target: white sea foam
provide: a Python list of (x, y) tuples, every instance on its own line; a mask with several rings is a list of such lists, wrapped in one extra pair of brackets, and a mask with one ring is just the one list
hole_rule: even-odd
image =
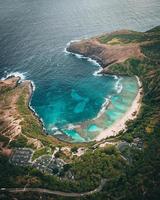
[(63, 133), (62, 132), (57, 130), (54, 134), (55, 135), (62, 135)]
[(105, 98), (105, 100), (101, 107), (101, 108), (97, 115), (94, 119), (94, 120), (97, 119), (103, 115), (108, 105), (109, 105), (111, 96), (107, 96), (109, 97)]
[(116, 90), (118, 94), (120, 94), (123, 88), (123, 85), (121, 83), (122, 78), (119, 78), (116, 83), (115, 86), (115, 90)]
[(89, 57), (86, 57), (80, 54), (75, 53), (67, 51), (67, 47), (69, 47), (71, 43), (76, 42), (82, 41), (80, 40), (71, 40), (71, 41), (67, 43), (66, 48), (65, 47), (64, 52), (67, 54), (71, 54), (75, 56), (80, 59), (85, 59), (93, 64), (97, 66), (100, 66), (100, 64), (95, 60)]
[(39, 120), (42, 124), (44, 132), (45, 130), (46, 132), (45, 126), (44, 128), (44, 123), (43, 119), (39, 117), (40, 116), (36, 113), (35, 109), (31, 106), (31, 101), (29, 101), (29, 106), (28, 104), (29, 108)]
[(36, 87), (34, 82), (32, 80), (31, 82), (33, 93), (35, 91)]
[(30, 102), (29, 101), (29, 105), (30, 111), (31, 109), (33, 113), (38, 117), (38, 114), (36, 113), (34, 108), (32, 107)]
[(76, 42), (80, 42), (82, 40), (78, 39), (73, 39), (75, 40), (71, 40), (71, 41), (67, 43), (67, 47), (71, 45), (69, 44)]
[(113, 78), (116, 80), (118, 80), (118, 76), (114, 75), (113, 74)]
[(70, 130), (74, 130), (72, 129), (78, 128), (81, 126), (79, 125), (75, 125), (70, 123), (70, 124), (67, 125), (67, 129)]
[(66, 49), (63, 51), (67, 54), (69, 54), (73, 55), (79, 59), (84, 59), (88, 61), (89, 62), (90, 62), (96, 66), (99, 66), (100, 68), (100, 64), (95, 60), (89, 57), (86, 57), (80, 54), (75, 53), (67, 51), (67, 49)]
[(68, 42), (63, 52), (67, 54), (73, 54), (71, 52), (67, 51), (67, 47), (69, 47), (71, 43), (75, 42), (79, 42), (81, 40), (76, 39), (74, 40), (70, 40), (72, 41)]
[(7, 74), (5, 76), (0, 79), (3, 80), (4, 80), (12, 76), (19, 77), (21, 78), (21, 82), (22, 81), (26, 79), (26, 72), (22, 73), (18, 72), (9, 72), (11, 73), (4, 72)]
[(68, 124), (67, 126), (68, 126), (67, 128), (68, 130), (72, 130), (76, 127), (72, 124)]
[(70, 52), (70, 54), (74, 55), (78, 58), (80, 59), (84, 59), (96, 66), (100, 67), (100, 64), (95, 60), (89, 57), (86, 57), (80, 54)]
[(85, 59), (89, 62), (90, 62), (94, 65), (99, 67), (98, 70), (94, 71), (93, 75), (96, 76), (101, 76), (103, 75), (99, 73), (103, 70), (103, 69), (97, 61), (91, 58), (83, 56), (83, 55), (75, 53), (70, 52), (65, 49), (65, 51), (63, 51), (67, 54), (69, 54), (73, 55), (79, 59)]
[(102, 67), (98, 67), (100, 68), (94, 72), (93, 75), (96, 76), (102, 76), (102, 74), (100, 72), (104, 69)]
[(117, 93), (120, 94), (123, 88), (122, 84), (120, 84), (117, 89)]
[(58, 129), (56, 126), (55, 127), (54, 125), (51, 129), (51, 131), (56, 131), (57, 133)]
[(90, 62), (94, 64), (95, 65), (100, 67), (100, 65), (97, 61), (93, 59), (88, 57), (83, 57), (85, 58)]
[(64, 48), (64, 52), (67, 54), (70, 54), (75, 56), (79, 59), (85, 59), (89, 62), (90, 62), (96, 66), (100, 67), (97, 69), (99, 70), (97, 70), (92, 74), (95, 76), (101, 76), (103, 75), (99, 73), (103, 70), (101, 69), (103, 69), (97, 61), (89, 57), (86, 57), (80, 54), (75, 53), (67, 51), (67, 47), (70, 46), (71, 43), (75, 42), (79, 42), (81, 40), (73, 40), (68, 43), (67, 44), (65, 50)]
[[(36, 112), (35, 110), (31, 105), (32, 94), (31, 96), (28, 104), (29, 108), (39, 120), (42, 124), (44, 132), (45, 131), (46, 131), (45, 127), (44, 126), (44, 122), (42, 118), (40, 118), (40, 117)], [(34, 82), (32, 81), (31, 80), (32, 88), (33, 92), (34, 92), (36, 87), (35, 86)]]
[[(4, 80), (12, 76), (19, 77), (20, 77), (20, 83), (22, 81), (23, 82), (26, 78), (26, 76), (27, 72), (22, 73), (18, 72), (13, 72), (7, 73), (7, 71), (5, 71), (5, 72), (6, 75), (0, 79), (3, 80)], [(35, 91), (36, 87), (34, 82), (32, 81), (31, 81), (33, 93)]]
[(77, 58), (82, 59), (85, 57), (81, 56), (83, 55), (77, 54), (71, 53), (77, 57)]

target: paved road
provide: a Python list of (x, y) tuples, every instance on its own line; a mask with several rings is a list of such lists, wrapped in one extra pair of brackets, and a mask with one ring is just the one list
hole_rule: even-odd
[(36, 192), (40, 193), (51, 194), (60, 196), (71, 197), (79, 197), (91, 195), (93, 194), (101, 191), (103, 187), (106, 182), (106, 179), (102, 179), (100, 185), (95, 189), (91, 191), (80, 193), (70, 193), (58, 191), (53, 191), (48, 189), (36, 188), (1, 188), (1, 191), (7, 191), (12, 193), (16, 193), (31, 192)]

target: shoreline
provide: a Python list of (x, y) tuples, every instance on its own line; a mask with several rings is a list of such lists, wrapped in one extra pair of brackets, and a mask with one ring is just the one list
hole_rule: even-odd
[[(93, 139), (90, 141), (99, 141), (107, 138), (110, 137), (118, 135), (119, 132), (123, 130), (126, 130), (126, 126), (125, 124), (128, 120), (132, 120), (136, 118), (139, 112), (141, 106), (142, 92), (143, 91), (142, 86), (140, 79), (136, 76), (137, 82), (139, 87), (138, 92), (129, 109), (126, 111), (121, 119), (115, 121), (111, 126), (106, 129), (105, 129), (102, 131)], [(21, 83), (27, 83), (28, 81), (29, 90), (28, 94), (28, 98), (27, 102), (28, 108), (37, 119), (42, 128), (43, 132), (42, 130), (43, 134), (49, 135), (48, 134), (44, 126), (43, 120), (42, 120), (31, 106), (30, 104), (35, 87), (32, 81), (30, 80), (24, 80), (19, 76), (18, 75), (20, 82)], [(105, 109), (106, 110), (107, 110), (106, 106)], [(58, 137), (52, 136), (56, 138)], [(15, 75), (12, 76), (16, 77)], [(6, 77), (9, 78), (11, 77)], [(65, 135), (64, 132), (63, 134)], [(108, 106), (108, 103), (107, 104)]]
[[(117, 120), (109, 127), (100, 132), (95, 138), (90, 141), (97, 141), (97, 142), (110, 137), (118, 135), (120, 131), (126, 131), (127, 128), (126, 123), (127, 121), (136, 119), (140, 111), (142, 98), (143, 96), (143, 91), (142, 84), (138, 76), (135, 76), (137, 80), (138, 86), (138, 91), (136, 96), (128, 110), (126, 111), (121, 119)], [(70, 52), (70, 47), (68, 44), (65, 50), (66, 53), (74, 55), (79, 58), (83, 58), (88, 60), (89, 61), (91, 60), (99, 65), (96, 66), (99, 66), (99, 73), (96, 75), (107, 75), (107, 73), (103, 70), (105, 70), (106, 66), (103, 65), (103, 62), (102, 62), (100, 57), (98, 57), (98, 59), (92, 57), (92, 55), (83, 55), (82, 53), (78, 52), (72, 52), (72, 49)], [(114, 62), (112, 64), (112, 62), (108, 64), (107, 68), (113, 64)], [(109, 74), (108, 75), (117, 76), (117, 74), (116, 74)], [(81, 41), (75, 41), (79, 43), (85, 41), (83, 40)], [(69, 44), (71, 45), (74, 41), (71, 41)], [(107, 110), (107, 108), (104, 109)], [(88, 40), (90, 40), (89, 38)]]
[(43, 132), (47, 135), (46, 129), (45, 129), (43, 120), (42, 120), (31, 105), (31, 101), (32, 99), (33, 93), (35, 90), (35, 85), (33, 81), (29, 80), (24, 80), (29, 82), (29, 95), (28, 104), (28, 108), (38, 120), (40, 124), (42, 127)]
[[(96, 137), (91, 140), (92, 141), (99, 141), (107, 138), (110, 137), (118, 135), (119, 132), (123, 130), (126, 130), (126, 126), (125, 124), (128, 120), (132, 120), (136, 118), (139, 112), (141, 104), (140, 101), (142, 97), (142, 93), (141, 95), (142, 89), (142, 85), (138, 77), (136, 75), (137, 82), (139, 87), (138, 92), (129, 109), (126, 111), (121, 119), (117, 120), (109, 127), (100, 132)], [(29, 88), (27, 104), (28, 108), (37, 119), (42, 129), (43, 134), (48, 135), (48, 134), (44, 126), (44, 122), (43, 121), (38, 115), (35, 111), (30, 104), (31, 102), (32, 96), (35, 89), (34, 83), (30, 80), (25, 80), (18, 76), (20, 81), (20, 83), (28, 83), (28, 88)], [(109, 103), (108, 101), (107, 106), (105, 106), (105, 110), (106, 112)], [(99, 117), (99, 112), (98, 114), (95, 118)], [(54, 135), (52, 136), (56, 138), (58, 138), (54, 136)], [(15, 75), (12, 76), (16, 77)], [(65, 135), (67, 134), (62, 133)], [(61, 140), (60, 138), (57, 139)], [(102, 110), (98, 111), (101, 112), (101, 111)], [(9, 78), (11, 77), (6, 77)], [(134, 114), (135, 113), (137, 114)]]
[[(72, 42), (71, 41), (69, 46), (67, 46), (66, 50), (72, 54), (78, 54), (88, 58), (88, 57), (100, 64), (101, 69), (100, 74), (107, 75), (122, 75), (117, 73), (113, 74), (108, 73), (108, 67), (110, 67), (114, 64), (122, 63), (128, 59), (134, 57), (141, 59), (143, 59), (144, 55), (141, 51), (141, 49), (139, 43), (128, 43), (124, 45), (122, 44), (113, 45), (108, 43), (101, 43), (98, 36), (88, 39), (84, 39), (80, 41)], [(141, 103), (143, 95), (143, 91), (142, 84), (139, 78), (139, 77), (136, 76), (137, 82), (139, 87), (137, 93), (134, 100), (133, 100), (131, 105), (121, 118), (117, 120), (109, 127), (100, 132), (96, 137), (91, 140), (94, 141), (99, 141), (107, 138), (110, 137), (118, 135), (120, 131), (126, 131), (127, 128), (126, 123), (129, 120), (134, 120), (137, 116), (139, 113), (141, 107)], [(119, 30), (116, 34), (120, 33), (121, 34), (124, 32)], [(114, 32), (109, 34), (109, 35), (114, 36)], [(126, 32), (129, 33), (129, 31)]]
[[(10, 139), (9, 140), (9, 141), (18, 140), (16, 139), (20, 136), (24, 137), (27, 139), (26, 144), (31, 144), (33, 148), (38, 149), (42, 147), (44, 143), (40, 143), (44, 141), (50, 144), (55, 144), (59, 143), (61, 145), (73, 145), (69, 141), (61, 139), (57, 137), (53, 137), (47, 133), (42, 120), (30, 105), (30, 101), (32, 97), (35, 88), (32, 81), (30, 80), (22, 80), (20, 76), (11, 75), (11, 76), (4, 77), (4, 78), (0, 80), (1, 84), (1, 87), (3, 87), (3, 83), (6, 88), (9, 88), (8, 92), (12, 92), (10, 96), (6, 97), (7, 98), (6, 102), (9, 102), (5, 105), (12, 108), (7, 110), (4, 107), (5, 111), (4, 109), (5, 116), (1, 115), (0, 119), (3, 124), (5, 125), (1, 132), (1, 134)], [(23, 109), (22, 114), (19, 110), (18, 105), (19, 96), (24, 95), (23, 101), (24, 102), (19, 104), (23, 106), (23, 108), (21, 109)], [(22, 128), (27, 128), (25, 127), (26, 125), (29, 131), (26, 133), (22, 133)], [(34, 132), (34, 127), (38, 128), (38, 132)], [(2, 104), (1, 108), (3, 108), (3, 101), (1, 101), (1, 106)], [(27, 116), (28, 119), (24, 118), (23, 119), (23, 115)], [(23, 112), (24, 111), (26, 112), (27, 109), (27, 113), (25, 115)], [(22, 124), (23, 121), (27, 123)], [(1, 109), (1, 112), (3, 112), (3, 109)], [(12, 102), (9, 100), (12, 99)]]
[(142, 95), (143, 91), (142, 84), (138, 76), (136, 76), (137, 81), (138, 83), (139, 89), (137, 94), (130, 107), (124, 114), (122, 118), (118, 120), (108, 128), (102, 131), (93, 141), (100, 141), (107, 138), (118, 135), (120, 131), (126, 131), (127, 128), (126, 123), (126, 122), (130, 120), (134, 120), (138, 115), (140, 111), (142, 98), (144, 96)]
[(26, 79), (26, 75), (25, 77), (26, 71), (25, 73), (15, 72), (11, 72), (5, 76), (0, 79), (2, 81), (6, 81), (7, 79), (11, 79), (12, 77), (17, 78), (18, 78), (17, 85), (27, 84), (28, 86), (28, 95), (27, 106), (28, 108), (31, 112), (37, 119), (39, 122), (39, 123), (42, 127), (43, 132), (47, 135), (48, 133), (47, 134), (46, 130), (44, 126), (44, 122), (43, 121), (39, 116), (31, 105), (31, 102), (33, 94), (36, 88), (36, 87), (33, 81), (31, 80)]
[[(116, 120), (111, 126), (107, 128), (102, 131), (90, 141), (99, 141), (112, 136), (116, 136), (120, 131), (125, 130), (126, 130), (126, 126), (125, 124), (128, 120), (132, 120), (136, 118), (139, 112), (141, 105), (140, 100), (141, 102), (142, 96), (142, 85), (138, 77), (136, 77), (137, 79), (138, 85), (139, 87), (138, 92), (135, 98), (132, 103), (132, 104), (124, 114), (121, 119)], [(110, 62), (106, 61), (107, 59), (106, 55), (101, 57), (100, 55), (98, 56), (92, 55), (93, 52), (89, 53), (77, 52), (72, 51), (72, 47), (71, 49), (69, 48), (73, 45), (74, 47), (74, 43), (83, 43), (85, 40), (80, 41), (80, 40), (76, 41), (72, 41), (68, 43), (64, 51), (65, 53), (74, 55), (78, 58), (83, 59), (85, 59), (92, 63), (96, 65), (98, 69), (92, 74), (95, 76), (99, 76), (106, 75), (108, 74), (103, 71), (107, 66), (108, 68), (111, 64), (119, 62), (117, 61), (119, 60), (111, 60)], [(43, 121), (38, 115), (32, 107), (31, 105), (31, 101), (33, 93), (35, 89), (34, 83), (30, 80), (29, 81), (29, 95), (27, 104), (29, 109), (32, 113), (37, 119), (42, 128), (43, 131), (47, 136), (48, 134), (44, 126), (44, 122)], [(102, 46), (102, 50), (106, 50), (106, 45), (102, 44), (99, 43), (92, 38), (90, 39), (86, 39), (92, 42), (93, 40), (93, 44), (91, 45), (91, 49), (93, 48), (97, 49), (95, 48)], [(100, 112), (102, 111), (100, 110), (95, 118), (99, 117)], [(23, 81), (24, 81), (24, 77), (18, 76)], [(108, 62), (107, 65), (104, 65), (103, 61), (104, 62)], [(113, 50), (111, 57), (115, 57), (113, 55), (114, 51)], [(107, 110), (108, 104), (107, 102), (107, 105), (104, 110)], [(112, 74), (113, 75), (111, 76), (116, 76), (119, 74)], [(121, 48), (118, 53), (122, 51)], [(54, 134), (53, 137), (57, 138)], [(87, 44), (87, 46), (90, 45), (91, 44)], [(103, 106), (102, 104), (102, 108), (103, 110)], [(67, 135), (63, 133), (63, 134), (67, 136)], [(68, 137), (72, 138), (71, 136)], [(8, 74), (11, 75), (11, 74), (12, 73)], [(111, 74), (109, 74), (107, 75), (111, 75)]]

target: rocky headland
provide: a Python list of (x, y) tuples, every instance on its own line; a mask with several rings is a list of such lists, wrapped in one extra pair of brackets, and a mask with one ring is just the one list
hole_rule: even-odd
[[(79, 54), (85, 56), (85, 57), (89, 57), (95, 60), (102, 66), (104, 70), (101, 72), (106, 72), (107, 67), (112, 64), (118, 63), (122, 63), (123, 62), (129, 58), (133, 57), (138, 58), (140, 59), (144, 57), (143, 53), (141, 51), (139, 43), (127, 43), (123, 44), (120, 40), (116, 38), (116, 35), (121, 35), (121, 34), (125, 35), (132, 34), (132, 31), (123, 30), (121, 31), (117, 31), (110, 34), (105, 34), (101, 36), (92, 38), (90, 39), (85, 39), (77, 42), (71, 42), (69, 46), (67, 47), (67, 51), (75, 54)], [(103, 42), (103, 38), (111, 38), (110, 40), (105, 43)]]

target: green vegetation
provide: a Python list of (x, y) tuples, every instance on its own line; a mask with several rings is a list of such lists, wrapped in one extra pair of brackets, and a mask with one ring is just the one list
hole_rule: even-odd
[(40, 149), (39, 149), (35, 151), (32, 157), (32, 160), (34, 160), (43, 155), (51, 155), (52, 153), (51, 148), (47, 147), (45, 147)]
[[(101, 43), (105, 43), (105, 44), (109, 42), (110, 41), (111, 41), (116, 38), (119, 42), (120, 43), (129, 44), (127, 43), (134, 42), (139, 42), (137, 41), (141, 40), (142, 36), (140, 33), (136, 33), (136, 34), (133, 32), (129, 32), (131, 33), (123, 34), (116, 34), (104, 35), (99, 38), (99, 40)], [(113, 43), (116, 44), (118, 43)]]
[(71, 148), (71, 150), (73, 153), (77, 153), (78, 148), (75, 146)]
[(24, 148), (22, 147), (34, 148), (33, 145), (30, 145), (29, 146), (28, 141), (24, 136), (20, 135), (16, 140), (12, 140), (9, 145), (9, 147), (14, 148)]
[[(118, 149), (112, 146), (102, 149), (91, 148), (82, 156), (78, 158), (65, 169), (64, 175), (68, 172), (70, 172), (74, 178), (73, 180), (63, 179), (60, 182), (60, 179), (54, 176), (43, 174), (36, 170), (31, 168), (18, 168), (10, 165), (4, 156), (0, 158), (0, 171), (4, 172), (0, 179), (0, 187), (23, 187), (28, 181), (30, 187), (39, 187), (65, 191), (74, 191), (78, 192), (91, 190), (98, 186), (101, 179), (106, 178), (107, 180), (102, 192), (86, 197), (82, 197), (78, 199), (103, 200), (111, 199), (116, 200), (160, 200), (160, 113), (160, 65), (159, 61), (160, 57), (160, 27), (157, 27), (145, 33), (130, 32), (125, 34), (116, 34), (100, 37), (101, 42), (106, 43), (116, 38), (122, 43), (126, 44), (132, 42), (140, 43), (141, 49), (145, 56), (144, 60), (139, 60), (135, 58), (129, 59), (123, 63), (119, 64), (113, 64), (108, 70), (109, 73), (133, 76), (137, 75), (142, 82), (144, 95), (142, 101), (142, 107), (140, 113), (135, 121), (130, 121), (127, 123), (128, 127), (127, 131), (116, 138), (132, 143), (133, 139), (137, 137), (141, 139), (143, 143), (142, 150), (128, 146), (123, 152), (119, 152)], [(41, 140), (45, 144), (50, 144), (44, 136), (39, 132), (40, 128), (39, 124), (32, 117), (25, 108), (23, 108), (25, 99), (22, 96), (19, 100), (19, 109), (24, 118), (23, 127), (23, 133), (28, 136), (32, 136)], [(56, 200), (61, 199), (70, 199), (72, 198), (55, 197)], [(40, 151), (36, 154), (44, 153)], [(49, 199), (47, 196), (43, 199)], [(76, 150), (74, 147), (72, 151)]]
[(2, 135), (0, 135), (0, 143), (1, 141), (4, 145), (5, 146), (8, 144), (9, 140), (10, 139)]
[[(105, 44), (107, 43), (115, 45), (118, 44), (126, 44), (133, 43), (148, 42), (153, 41), (157, 42), (158, 39), (159, 41), (160, 35), (159, 27), (157, 27), (149, 31), (144, 33), (142, 32), (129, 31), (125, 31), (122, 33), (118, 33), (116, 32), (108, 35), (102, 35), (102, 36), (98, 38), (100, 42)], [(113, 44), (111, 41), (113, 40)], [(114, 41), (118, 40), (116, 41), (118, 42), (114, 42)]]
[(99, 184), (101, 179), (104, 178), (110, 179), (115, 176), (119, 176), (122, 172), (125, 167), (125, 162), (118, 151), (113, 147), (112, 146), (101, 150), (99, 149), (98, 149), (93, 152), (94, 151), (91, 151), (85, 154), (71, 165), (71, 170), (75, 177), (75, 180), (77, 180), (81, 186), (80, 187), (80, 188), (83, 192), (87, 188), (91, 190), (91, 189), (96, 188)]
[[(18, 109), (21, 115), (24, 119), (22, 123), (22, 133), (28, 136), (30, 136), (38, 139), (38, 138), (42, 137), (41, 136), (40, 132), (41, 134), (42, 127), (39, 122), (39, 121), (35, 119), (33, 115), (30, 111), (26, 105), (25, 97), (25, 93), (23, 93), (19, 98), (17, 104), (18, 105)], [(25, 90), (24, 92), (26, 92)]]
[(145, 44), (141, 46), (142, 52), (149, 58), (153, 60), (153, 59), (158, 61), (159, 59), (160, 61), (160, 53), (159, 55), (160, 49), (160, 41), (155, 41), (157, 42), (152, 42), (148, 44)]
[[(74, 163), (70, 165), (66, 165), (64, 171), (71, 170), (75, 177), (74, 181), (64, 179), (63, 181), (56, 177), (45, 174), (43, 174), (37, 170), (30, 167), (23, 168), (21, 167), (11, 165), (6, 157), (0, 156), (0, 170), (4, 172), (0, 177), (0, 187), (24, 187), (25, 183), (29, 183), (28, 187), (39, 187), (51, 189), (56, 190), (69, 191), (73, 191), (78, 192), (91, 190), (98, 186), (100, 183), (101, 178), (106, 178), (104, 177), (110, 178), (115, 175), (119, 175), (121, 173), (121, 169), (124, 168), (125, 164), (119, 153), (113, 154), (116, 152), (112, 150), (110, 151), (105, 150), (96, 150), (95, 153), (89, 152), (79, 160), (79, 159)], [(5, 182), (6, 178), (8, 180)]]
[(8, 161), (8, 158), (4, 157), (5, 156), (0, 155), (0, 171), (4, 173), (0, 173), (0, 188), (9, 187), (23, 187), (27, 184), (32, 187), (40, 187), (54, 189), (59, 189), (63, 191), (68, 191), (70, 190), (70, 186), (67, 180), (62, 182), (60, 179), (54, 176), (50, 176), (45, 174), (43, 174), (39, 171), (38, 170), (31, 167), (20, 167), (11, 165)]

